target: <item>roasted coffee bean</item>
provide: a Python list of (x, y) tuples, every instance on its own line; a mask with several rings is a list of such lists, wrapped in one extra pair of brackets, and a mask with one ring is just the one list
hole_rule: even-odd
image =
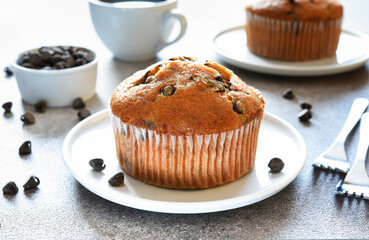
[(65, 55), (63, 55), (62, 58), (65, 64), (65, 66), (66, 68), (73, 67), (75, 61), (74, 60), (73, 56), (69, 54)]
[(284, 97), (282, 98), (289, 99), (293, 99), (294, 97), (294, 96), (293, 92), (291, 88), (289, 88), (285, 90), (282, 95)]
[(54, 69), (50, 66), (46, 66), (41, 68), (43, 70), (50, 70)]
[(53, 53), (52, 51), (47, 49), (48, 50), (41, 51), (40, 49), (40, 54), (44, 62), (51, 62), (53, 56), (52, 52)]
[(295, 0), (289, 0), (290, 4), (294, 4), (295, 2)]
[(21, 156), (30, 154), (32, 151), (32, 145), (30, 141), (25, 141), (19, 148), (19, 155)]
[(90, 111), (85, 108), (83, 108), (79, 110), (77, 114), (78, 118), (81, 120), (82, 120), (90, 116), (91, 115)]
[(24, 190), (28, 190), (38, 187), (38, 186), (40, 183), (40, 182), (39, 178), (35, 177), (36, 176), (31, 176), (28, 180), (23, 186)]
[(156, 80), (155, 76), (150, 76), (146, 78), (145, 82), (146, 84), (151, 82), (155, 80)]
[(45, 111), (47, 107), (47, 102), (44, 100), (42, 100), (40, 101), (35, 104), (34, 103), (34, 107), (36, 111), (37, 112), (41, 113), (45, 112)]
[(309, 121), (312, 117), (312, 114), (310, 110), (308, 109), (303, 109), (298, 115), (299, 120), (303, 122)]
[(176, 90), (174, 87), (170, 86), (166, 86), (162, 91), (162, 94), (165, 96), (170, 96), (174, 94)]
[(33, 114), (28, 112), (27, 112), (21, 116), (21, 121), (25, 122), (23, 123), (26, 124), (31, 124), (35, 123), (35, 118)]
[(215, 88), (216, 92), (223, 92), (225, 91), (225, 87), (223, 83), (219, 81), (211, 79), (205, 78), (205, 81), (208, 87), (213, 88)]
[(13, 75), (12, 69), (11, 71), (10, 66), (9, 68), (8, 66), (4, 68), (4, 72), (8, 78), (9, 77)]
[(54, 65), (59, 62), (63, 62), (63, 59), (61, 54), (54, 54), (52, 57), (51, 61), (53, 65)]
[(96, 171), (101, 171), (105, 169), (106, 165), (104, 164), (104, 160), (100, 158), (94, 158), (89, 161), (89, 165)]
[(81, 58), (85, 58), (87, 54), (87, 52), (81, 50), (77, 50), (77, 51), (73, 53), (73, 57), (76, 59)]
[(54, 69), (62, 69), (66, 68), (66, 66), (64, 62), (62, 61), (60, 61), (56, 63), (55, 62)]
[(233, 103), (233, 109), (236, 113), (241, 114), (245, 113), (244, 112), (245, 109), (246, 111), (246, 107), (244, 103), (240, 101), (236, 101), (238, 102)]
[(20, 65), (23, 67), (28, 68), (35, 69), (36, 67), (30, 63), (24, 63)]
[(29, 54), (28, 53), (24, 53), (26, 54), (22, 55), (18, 61), (18, 64), (23, 65), (21, 64), (28, 63), (29, 63)]
[(272, 158), (269, 162), (268, 167), (270, 168), (271, 172), (276, 173), (278, 173), (282, 171), (285, 165), (283, 161), (279, 158), (275, 157), (276, 158)]
[(32, 65), (36, 66), (40, 64), (42, 61), (43, 60), (41, 54), (37, 52), (35, 53), (31, 53), (29, 57), (29, 61)]
[(124, 184), (124, 174), (123, 172), (119, 172), (109, 179), (108, 183), (112, 186), (114, 187), (123, 186)]
[(81, 109), (85, 107), (85, 104), (82, 98), (78, 97), (80, 98), (76, 98), (73, 102), (73, 105), (72, 105), (74, 109)]
[(10, 113), (11, 111), (12, 106), (12, 102), (7, 102), (2, 105), (2, 106), (5, 111), (5, 113)]
[(64, 53), (64, 51), (62, 47), (58, 46), (59, 47), (53, 47), (52, 49), (55, 54), (58, 54), (63, 55)]
[(77, 58), (75, 61), (74, 66), (80, 66), (86, 64), (86, 60), (83, 58)]
[(12, 181), (10, 182), (8, 182), (3, 188), (3, 194), (8, 195), (14, 195), (18, 192), (18, 188), (16, 184)]
[(300, 105), (302, 109), (309, 109), (309, 111), (312, 107), (312, 105), (308, 103), (304, 102), (305, 103), (301, 103)]

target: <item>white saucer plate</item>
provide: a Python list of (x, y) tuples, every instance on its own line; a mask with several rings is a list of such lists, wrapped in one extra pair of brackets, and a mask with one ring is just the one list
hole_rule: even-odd
[(246, 45), (246, 34), (244, 26), (239, 26), (226, 29), (216, 34), (213, 40), (213, 49), (219, 58), (225, 62), (247, 70), (264, 73), (286, 76), (318, 76), (336, 74), (349, 71), (356, 69), (365, 64), (369, 57), (369, 36), (363, 33), (350, 29), (343, 28), (340, 37), (338, 48), (334, 56), (317, 60), (307, 61), (281, 61), (260, 57), (250, 52)]
[[(71, 130), (66, 137), (63, 146), (63, 158), (66, 165), (72, 174), (81, 184), (92, 192), (110, 201), (133, 208), (157, 212), (189, 214), (214, 212), (238, 208), (258, 202), (275, 194), (284, 188), (296, 178), (305, 165), (306, 151), (305, 143), (298, 131), (285, 121), (278, 117), (269, 113), (265, 113), (261, 126), (255, 165), (254, 169), (248, 174), (234, 182), (218, 187), (200, 190), (182, 190), (166, 189), (146, 184), (125, 174), (125, 185), (121, 187), (111, 187), (107, 182), (116, 172), (121, 171), (116, 157), (114, 137), (108, 110), (103, 110), (82, 121)], [(271, 173), (267, 167), (269, 160), (274, 157), (278, 157), (284, 160), (285, 166), (281, 173)], [(102, 172), (93, 171), (88, 163), (91, 158), (103, 158), (107, 166)]]

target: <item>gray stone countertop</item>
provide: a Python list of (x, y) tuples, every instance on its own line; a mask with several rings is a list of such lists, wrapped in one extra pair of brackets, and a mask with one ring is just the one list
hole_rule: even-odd
[[(316, 77), (282, 77), (253, 72), (232, 66), (219, 60), (211, 49), (211, 42), (214, 34), (226, 28), (244, 23), (244, 5), (247, 1), (237, 0), (224, 1), (218, 0), (180, 0), (178, 7), (188, 19), (188, 31), (183, 39), (161, 51), (156, 59), (137, 63), (120, 62), (115, 60), (99, 40), (94, 30), (90, 19), (87, 0), (42, 1), (13, 0), (0, 2), (0, 68), (6, 67), (15, 57), (18, 52), (46, 45), (79, 45), (94, 49), (100, 55), (96, 92), (96, 96), (86, 103), (89, 110), (94, 113), (107, 108), (112, 92), (118, 83), (135, 72), (161, 59), (181, 55), (198, 57), (218, 61), (234, 71), (245, 82), (261, 90), (266, 102), (266, 110), (286, 120), (300, 132), (306, 142), (307, 150), (306, 164), (296, 179), (280, 192), (262, 201), (240, 208), (219, 212), (200, 214), (168, 214), (139, 210), (114, 203), (95, 195), (80, 184), (63, 163), (62, 146), (65, 136), (79, 121), (73, 108), (48, 108), (45, 113), (35, 113), (36, 123), (25, 127), (19, 117), (26, 111), (34, 112), (33, 107), (22, 100), (14, 77), (0, 76), (0, 103), (13, 102), (12, 115), (0, 115), (0, 184), (2, 188), (8, 181), (15, 181), (20, 186), (31, 173), (40, 178), (41, 184), (36, 191), (25, 192), (21, 189), (13, 198), (0, 194), (0, 239), (307, 239), (369, 238), (369, 201), (351, 198), (337, 197), (334, 193), (334, 188), (343, 175), (311, 168), (312, 161), (329, 146), (338, 134), (353, 101), (357, 97), (369, 98), (369, 63), (353, 71), (336, 75)], [(369, 0), (342, 0), (345, 9), (344, 25), (369, 34), (368, 21)], [(298, 121), (299, 104), (305, 100), (313, 105), (313, 117), (308, 125)], [(355, 154), (359, 132), (356, 126), (345, 145), (351, 163)], [(18, 156), (18, 147), (26, 140), (32, 140), (33, 150), (31, 155), (24, 157)], [(297, 97), (292, 101), (282, 98), (282, 92), (291, 87)]]

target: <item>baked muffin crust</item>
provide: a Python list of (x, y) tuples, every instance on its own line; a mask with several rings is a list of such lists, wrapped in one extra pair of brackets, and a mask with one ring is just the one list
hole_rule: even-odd
[(263, 113), (264, 107), (264, 101), (259, 91), (247, 85), (230, 70), (212, 61), (201, 62), (194, 58), (179, 57), (162, 61), (136, 73), (122, 82), (113, 93), (110, 105), (112, 113), (125, 123), (159, 132), (175, 135), (210, 134), (228, 131), (236, 129)]
[(334, 20), (342, 18), (343, 12), (343, 8), (337, 0), (253, 0), (246, 6), (246, 10), (261, 16), (277, 19), (284, 20), (314, 21), (321, 21)]

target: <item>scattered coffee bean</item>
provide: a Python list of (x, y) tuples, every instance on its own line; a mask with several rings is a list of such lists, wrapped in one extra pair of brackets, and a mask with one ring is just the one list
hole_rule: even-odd
[(308, 120), (312, 118), (312, 114), (310, 110), (308, 109), (303, 109), (298, 115), (299, 120), (303, 122), (310, 121)]
[(23, 123), (26, 124), (31, 124), (35, 123), (35, 118), (33, 114), (28, 112), (27, 112), (21, 116), (21, 121), (25, 122)]
[(12, 106), (12, 102), (7, 102), (2, 105), (2, 106), (5, 111), (5, 113), (10, 113), (11, 111)]
[(308, 103), (304, 102), (305, 103), (301, 103), (300, 105), (302, 109), (310, 109), (308, 110), (312, 109), (312, 105)]
[(101, 171), (105, 169), (106, 165), (104, 164), (104, 160), (100, 158), (94, 158), (89, 161), (89, 165), (96, 171)]
[(35, 104), (34, 103), (34, 107), (36, 111), (37, 112), (41, 113), (45, 112), (45, 111), (47, 107), (47, 102), (44, 100), (42, 100), (40, 101)]
[(243, 114), (244, 110), (246, 109), (246, 107), (244, 103), (240, 101), (236, 101), (238, 102), (233, 103), (233, 109), (236, 113), (241, 114)]
[(19, 148), (19, 155), (21, 156), (30, 154), (32, 150), (32, 145), (30, 141), (25, 141)]
[(10, 182), (8, 182), (3, 188), (3, 194), (10, 195), (14, 195), (18, 192), (18, 188), (16, 184), (12, 181)]
[(283, 98), (287, 99), (291, 99), (290, 100), (294, 98), (294, 96), (293, 92), (291, 88), (289, 88), (284, 91), (282, 97), (283, 95)]
[(108, 182), (111, 186), (116, 187), (124, 185), (124, 173), (122, 172), (120, 172), (114, 175), (114, 176), (110, 178)]
[(45, 70), (69, 68), (78, 66), (83, 65), (90, 62), (94, 60), (94, 55), (86, 49), (81, 48), (69, 47), (57, 46), (59, 47), (45, 47), (45, 46), (31, 52), (27, 52), (20, 56), (17, 62), (20, 65), (24, 67), (36, 69), (41, 69)]
[(9, 77), (13, 75), (13, 73), (9, 66), (8, 66), (4, 68), (4, 73), (5, 73), (7, 77)]
[(150, 76), (146, 78), (145, 82), (146, 84), (151, 82), (155, 80), (156, 79), (155, 76)]
[(162, 91), (162, 94), (165, 96), (170, 96), (174, 94), (176, 90), (174, 87), (170, 86), (166, 86)]
[(273, 158), (272, 158), (269, 163), (268, 166), (270, 168), (273, 173), (278, 173), (282, 171), (284, 167), (285, 164), (284, 163), (280, 158), (275, 158), (277, 157)]
[(77, 114), (78, 118), (81, 120), (82, 120), (90, 116), (91, 115), (90, 111), (85, 108), (83, 108), (79, 110)]
[(35, 177), (36, 176), (31, 176), (28, 180), (23, 186), (24, 190), (28, 190), (38, 187), (38, 186), (40, 183), (40, 182), (39, 178)]
[(85, 107), (85, 104), (82, 98), (78, 97), (80, 98), (77, 98), (74, 100), (72, 105), (74, 109), (81, 109)]

